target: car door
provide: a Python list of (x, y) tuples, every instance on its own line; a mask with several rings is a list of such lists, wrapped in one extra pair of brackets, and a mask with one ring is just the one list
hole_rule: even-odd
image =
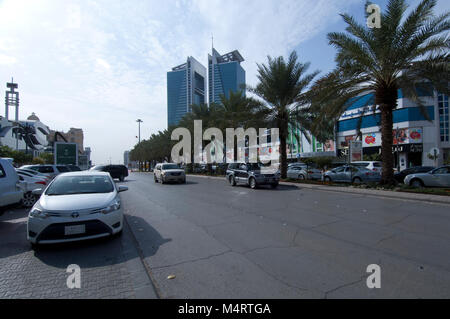
[(13, 204), (19, 202), (22, 197), (22, 193), (19, 187), (18, 188), (19, 178), (17, 174), (11, 164), (5, 162), (1, 163), (0, 161), (0, 206), (3, 206)]
[(345, 168), (347, 167), (337, 167), (339, 168), (334, 169), (334, 173), (331, 178), (335, 181), (341, 182), (345, 180)]
[(240, 164), (238, 169), (237, 172), (238, 181), (242, 182), (246, 182), (248, 177), (248, 168), (246, 164)]
[(449, 187), (450, 183), (449, 177), (450, 179), (449, 168), (447, 167), (442, 167), (433, 172), (431, 179), (433, 183), (433, 185), (428, 185), (426, 186), (445, 187)]

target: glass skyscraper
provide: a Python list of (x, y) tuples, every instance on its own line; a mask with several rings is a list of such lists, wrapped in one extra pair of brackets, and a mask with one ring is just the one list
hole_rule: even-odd
[(228, 97), (230, 91), (236, 92), (239, 90), (246, 91), (240, 86), (245, 85), (245, 71), (240, 64), (245, 60), (237, 50), (231, 52), (223, 55), (219, 54), (213, 47), (212, 51), (212, 55), (208, 55), (208, 79), (209, 99), (209, 103), (220, 103), (220, 95), (223, 94)]
[(188, 57), (187, 62), (174, 68), (169, 72), (167, 74), (167, 90), (168, 112), (168, 125), (177, 125), (183, 116), (187, 113), (191, 111), (191, 104), (202, 104), (206, 102), (206, 95), (205, 91), (206, 87), (206, 69), (202, 64), (192, 57)]

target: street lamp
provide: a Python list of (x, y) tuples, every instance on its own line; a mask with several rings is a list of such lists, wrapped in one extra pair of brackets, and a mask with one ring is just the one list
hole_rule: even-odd
[(138, 124), (138, 134), (139, 134), (138, 141), (140, 144), (141, 139), (140, 138), (140, 126), (143, 121), (141, 119), (137, 119), (136, 121)]
[[(143, 121), (141, 119), (137, 119), (136, 121), (138, 124), (138, 143), (139, 145), (141, 141), (140, 134), (140, 126)], [(140, 160), (138, 161), (139, 171), (141, 171), (141, 164)]]

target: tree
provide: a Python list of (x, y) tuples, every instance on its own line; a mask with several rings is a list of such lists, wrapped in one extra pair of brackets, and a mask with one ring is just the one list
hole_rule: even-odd
[(253, 88), (248, 89), (265, 102), (267, 110), (267, 120), (271, 127), (279, 128), (280, 148), (281, 177), (286, 179), (287, 167), (287, 152), (286, 148), (288, 133), (288, 125), (290, 124), (295, 128), (299, 123), (299, 128), (308, 136), (306, 131), (310, 122), (310, 118), (306, 103), (304, 91), (318, 73), (318, 70), (310, 74), (305, 74), (309, 67), (309, 63), (301, 63), (296, 60), (299, 60), (295, 51), (290, 54), (287, 61), (282, 57), (273, 58), (268, 56), (268, 64), (258, 64), (258, 73), (257, 77), (260, 82)]
[(397, 105), (398, 90), (402, 89), (403, 95), (419, 105), (424, 116), (429, 118), (420, 96), (424, 91), (431, 95), (434, 88), (443, 93), (448, 94), (448, 84), (450, 79), (448, 30), (450, 25), (448, 12), (438, 16), (432, 14), (437, 0), (423, 0), (406, 16), (407, 5), (404, 0), (389, 0), (386, 10), (381, 13), (381, 28), (367, 28), (361, 25), (350, 15), (341, 14), (347, 25), (346, 32), (334, 32), (328, 34), (329, 43), (337, 49), (336, 62), (337, 68), (317, 81), (311, 89), (312, 108), (320, 111), (323, 116), (331, 120), (337, 120), (350, 103), (356, 101), (364, 94), (373, 93), (375, 99), (371, 103), (377, 106), (381, 116), (382, 149), (382, 183), (387, 184), (394, 183), (393, 174), (393, 166), (394, 160), (392, 152), (393, 138), (393, 111)]

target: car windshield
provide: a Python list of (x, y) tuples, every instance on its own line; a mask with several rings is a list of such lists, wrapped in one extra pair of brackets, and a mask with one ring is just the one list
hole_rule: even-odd
[(108, 193), (113, 192), (114, 188), (108, 176), (88, 176), (58, 176), (54, 181), (48, 188), (45, 194), (50, 196), (55, 195), (66, 195), (83, 194), (104, 193)]
[(162, 166), (163, 171), (164, 170), (179, 169), (181, 168), (176, 164), (166, 164)]

